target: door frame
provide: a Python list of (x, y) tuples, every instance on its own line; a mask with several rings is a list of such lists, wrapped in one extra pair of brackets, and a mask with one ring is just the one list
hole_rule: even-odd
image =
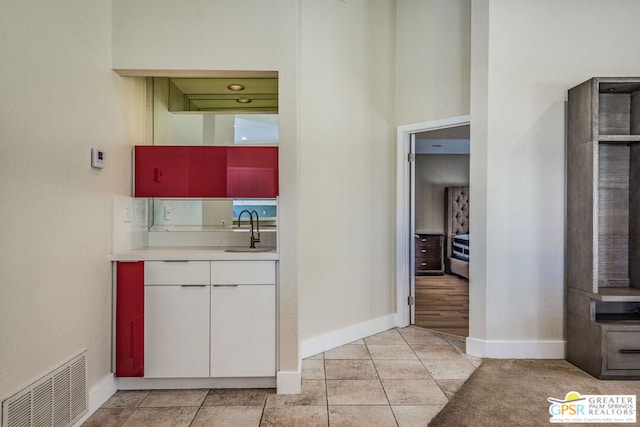
[(470, 124), (470, 115), (466, 115), (443, 119), (398, 126), (397, 131), (396, 150), (397, 154), (396, 159), (397, 164), (396, 171), (396, 313), (395, 324), (400, 327), (407, 327), (410, 323), (411, 309), (408, 302), (413, 290), (409, 289), (413, 273), (411, 269), (411, 252), (410, 248), (413, 241), (411, 237), (411, 227), (413, 212), (411, 212), (411, 194), (413, 185), (411, 177), (411, 170), (409, 162), (409, 155), (411, 151), (411, 135), (420, 132), (460, 126)]

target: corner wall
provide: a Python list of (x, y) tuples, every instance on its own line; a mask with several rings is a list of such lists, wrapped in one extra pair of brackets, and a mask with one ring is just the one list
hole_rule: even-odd
[[(145, 140), (144, 81), (120, 77), (111, 71), (111, 2), (102, 0), (71, 0), (63, 2), (29, 1), (2, 1), (0, 49), (0, 92), (3, 98), (0, 107), (0, 326), (0, 399), (4, 399), (82, 351), (88, 349), (88, 383), (90, 390), (110, 375), (111, 356), (111, 204), (113, 194), (128, 196), (130, 191), (130, 146)], [(106, 152), (106, 169), (97, 170), (90, 168), (90, 150), (98, 146)]]
[(640, 68), (640, 56), (634, 54), (640, 32), (636, 19), (640, 14), (640, 3), (632, 0), (596, 1), (567, 0), (560, 2), (553, 0), (520, 1), (502, 0), (474, 0), (472, 16), (473, 35), (471, 105), (471, 191), (474, 202), (471, 206), (472, 240), (470, 336), (466, 347), (473, 355), (493, 357), (564, 357), (564, 241), (565, 219), (565, 107), (568, 89), (594, 76), (638, 76)]
[(303, 0), (301, 5), (300, 88), (299, 225), (300, 334), (304, 356), (392, 327), (395, 308), (394, 267), (394, 155), (395, 2), (362, 0), (332, 1)]

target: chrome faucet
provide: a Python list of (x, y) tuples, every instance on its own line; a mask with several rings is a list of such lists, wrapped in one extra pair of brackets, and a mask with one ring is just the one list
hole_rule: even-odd
[[(251, 211), (245, 209), (245, 210), (241, 211), (238, 217), (238, 229), (241, 225), (241, 216), (246, 212), (250, 217), (250, 229), (251, 233), (250, 238), (250, 247), (251, 249), (255, 248), (255, 243), (260, 243), (259, 217), (257, 211), (253, 210)], [(253, 217), (255, 213), (257, 236), (255, 238), (254, 231), (254, 226)]]

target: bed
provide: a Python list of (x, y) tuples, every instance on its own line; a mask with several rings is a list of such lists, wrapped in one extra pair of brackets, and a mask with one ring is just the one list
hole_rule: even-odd
[(448, 273), (469, 279), (469, 186), (452, 186), (445, 188), (445, 271)]

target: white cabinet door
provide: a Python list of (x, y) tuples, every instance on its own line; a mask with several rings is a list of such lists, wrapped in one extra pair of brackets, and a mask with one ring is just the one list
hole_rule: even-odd
[(150, 378), (209, 377), (209, 324), (210, 302), (210, 286), (145, 286), (145, 355), (144, 376)]
[(275, 375), (275, 306), (275, 285), (253, 285), (219, 286), (213, 285), (211, 293), (211, 377), (259, 377)]

